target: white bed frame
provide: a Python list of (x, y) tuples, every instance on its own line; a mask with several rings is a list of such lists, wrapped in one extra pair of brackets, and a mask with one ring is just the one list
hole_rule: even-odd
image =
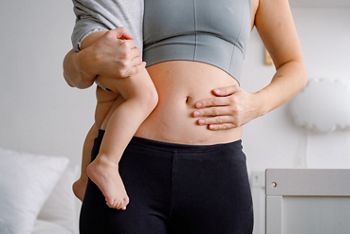
[(266, 211), (265, 228), (266, 234), (350, 234), (350, 169), (265, 169), (265, 176)]

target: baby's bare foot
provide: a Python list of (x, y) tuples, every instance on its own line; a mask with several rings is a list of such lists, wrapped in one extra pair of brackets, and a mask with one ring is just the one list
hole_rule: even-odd
[(104, 156), (98, 155), (94, 161), (89, 164), (86, 171), (88, 176), (99, 188), (103, 194), (105, 198), (107, 205), (111, 208), (121, 209), (125, 210), (127, 205), (129, 202), (129, 198), (127, 194), (123, 183), (118, 170), (118, 164), (109, 160), (109, 159)]
[(73, 191), (76, 197), (81, 201), (83, 201), (84, 196), (86, 188), (87, 183), (87, 179), (84, 179), (81, 177), (73, 183), (72, 188)]

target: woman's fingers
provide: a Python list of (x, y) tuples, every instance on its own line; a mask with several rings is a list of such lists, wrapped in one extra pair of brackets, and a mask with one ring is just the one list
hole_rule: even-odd
[(232, 107), (229, 105), (225, 106), (219, 106), (200, 109), (193, 112), (193, 116), (198, 118), (200, 118), (196, 121), (198, 125), (208, 125), (208, 129), (213, 130), (225, 130), (239, 126), (236, 124), (240, 121), (233, 115)]
[(227, 86), (219, 88), (216, 88), (211, 91), (213, 91), (215, 95), (220, 96), (224, 96), (231, 95), (236, 92), (240, 90), (240, 88), (238, 84), (234, 84), (236, 85)]
[(200, 125), (217, 124), (222, 124), (229, 123), (233, 124), (234, 120), (234, 117), (229, 115), (225, 115), (227, 116), (218, 116), (207, 118), (201, 118), (197, 120), (197, 123)]
[(132, 66), (137, 66), (141, 65), (143, 61), (142, 60), (141, 56), (136, 56), (138, 57), (134, 57), (131, 62), (132, 64)]
[(134, 66), (131, 67), (125, 70), (125, 73), (122, 73), (122, 78), (127, 78), (131, 76), (135, 75), (141, 71), (141, 70), (145, 68), (146, 63), (145, 62), (141, 62), (141, 64)]
[(131, 56), (132, 58), (139, 57), (141, 56), (141, 52), (139, 48), (136, 46), (132, 47), (130, 50)]
[(141, 64), (137, 66), (136, 67), (136, 73), (140, 72), (142, 70), (140, 69), (145, 69), (146, 63), (147, 62), (141, 62)]
[(137, 66), (141, 64), (142, 62), (142, 57), (140, 53), (140, 49), (135, 46), (135, 47), (131, 49), (131, 66)]
[(138, 72), (143, 68), (145, 67), (145, 63), (142, 62), (141, 52), (139, 48), (138, 48), (133, 40), (120, 40), (118, 50), (118, 56), (117, 60), (119, 60), (118, 64), (120, 64), (120, 68), (115, 68), (119, 73), (116, 77), (122, 78), (126, 78), (136, 74)]
[(132, 49), (136, 47), (137, 48), (136, 44), (135, 44), (134, 40), (120, 40), (120, 44), (126, 48), (127, 49)]
[(114, 37), (118, 39), (131, 40), (134, 38), (132, 36), (127, 29), (123, 27), (120, 27), (115, 29), (110, 30), (110, 33), (113, 34)]
[(238, 98), (241, 94), (240, 86), (232, 85), (227, 87), (217, 88), (213, 90), (216, 97), (209, 98), (200, 100), (194, 103), (194, 107), (197, 109), (193, 111), (192, 116), (199, 119), (195, 122), (199, 125), (207, 125), (209, 130), (225, 130), (237, 127), (241, 125), (241, 114), (238, 110), (240, 109), (240, 98)]
[(226, 130), (237, 127), (234, 124), (230, 123), (226, 123), (224, 124), (212, 124), (208, 125), (208, 128), (211, 130), (215, 130), (213, 131), (220, 130)]
[(229, 105), (230, 103), (230, 99), (227, 97), (212, 97), (214, 98), (209, 98), (200, 100), (196, 102), (195, 102), (194, 106), (197, 108), (201, 108), (213, 106)]
[(193, 112), (193, 116), (196, 117), (216, 116), (223, 115), (232, 115), (232, 111), (230, 107), (231, 106), (221, 106), (217, 107), (212, 107), (200, 109)]
[(194, 105), (196, 109), (192, 113), (193, 117), (200, 118), (196, 121), (200, 125), (208, 125), (208, 129), (213, 130), (220, 130), (233, 128), (238, 127), (261, 115), (261, 111), (259, 109), (259, 104), (261, 101), (257, 95), (248, 92), (242, 89), (238, 85), (226, 86), (228, 87), (219, 88), (220, 91), (215, 93), (216, 97), (212, 98), (205, 99), (197, 101)]
[(97, 41), (90, 47), (91, 54), (90, 58), (94, 61), (93, 65), (97, 68), (95, 73), (102, 76), (111, 77), (111, 79), (127, 78), (135, 74), (143, 67), (141, 53), (135, 42), (127, 30), (123, 28), (119, 28), (108, 31)]

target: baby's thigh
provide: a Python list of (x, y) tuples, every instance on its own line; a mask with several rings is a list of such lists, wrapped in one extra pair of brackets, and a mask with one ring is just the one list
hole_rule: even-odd
[(118, 106), (124, 101), (123, 97), (119, 94), (112, 92), (103, 90), (103, 89), (97, 86), (96, 90), (96, 94), (97, 102), (95, 113), (95, 124), (99, 129), (100, 127), (104, 128), (105, 124), (115, 108)]
[(155, 92), (155, 87), (146, 69), (143, 69), (135, 75), (125, 78), (118, 78), (114, 79), (109, 77), (100, 76), (96, 79), (96, 83), (105, 88), (113, 92), (113, 93), (117, 93), (121, 95), (124, 99), (128, 99), (141, 96), (145, 93), (145, 90), (154, 90)]

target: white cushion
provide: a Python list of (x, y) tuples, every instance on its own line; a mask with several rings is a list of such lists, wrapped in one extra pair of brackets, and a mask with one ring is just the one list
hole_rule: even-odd
[(289, 109), (294, 122), (298, 125), (314, 131), (322, 133), (331, 132), (337, 130), (341, 130), (350, 129), (350, 107), (349, 103), (350, 97), (350, 82), (344, 80), (334, 79), (310, 78), (307, 85), (290, 103)]
[(74, 233), (78, 233), (78, 211), (76, 207), (76, 199), (72, 191), (72, 185), (79, 175), (79, 171), (78, 166), (74, 168), (70, 167), (66, 169), (58, 182), (49, 197), (46, 201), (39, 214), (38, 219), (44, 220), (53, 223), (57, 224), (65, 228)]
[(72, 232), (57, 224), (48, 222), (49, 221), (37, 220), (36, 219), (34, 226), (34, 228), (32, 234), (72, 234)]
[(4, 220), (0, 219), (0, 233), (3, 234), (11, 234), (11, 233), (7, 224)]
[(34, 222), (40, 210), (69, 162), (68, 158), (30, 154), (17, 152), (0, 148), (0, 220), (11, 234), (30, 234), (33, 228)]

